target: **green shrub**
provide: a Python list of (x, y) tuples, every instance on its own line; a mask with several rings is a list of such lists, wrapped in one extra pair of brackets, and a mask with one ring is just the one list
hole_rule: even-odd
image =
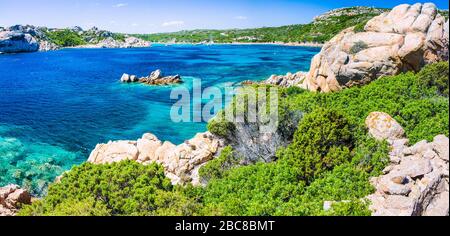
[(239, 164), (239, 160), (233, 152), (233, 150), (231, 146), (226, 146), (221, 152), (220, 156), (215, 159), (210, 161), (204, 166), (200, 168), (199, 173), (199, 174), (203, 181), (209, 182), (211, 179), (216, 178), (221, 178), (224, 176), (224, 172)]
[[(29, 214), (34, 215), (59, 215), (72, 214), (76, 213), (82, 215), (158, 215), (170, 214), (179, 215), (188, 214), (192, 215), (195, 209), (195, 201), (186, 200), (179, 192), (174, 191), (169, 179), (164, 176), (164, 172), (161, 166), (154, 164), (145, 166), (133, 161), (125, 161), (108, 165), (95, 165), (90, 163), (86, 163), (74, 168), (64, 175), (60, 183), (56, 183), (49, 188), (48, 195), (41, 201), (23, 209), (21, 213), (23, 215)], [(77, 202), (72, 210), (69, 207)]]
[(308, 114), (302, 119), (294, 136), (294, 140), (286, 149), (282, 149), (277, 155), (281, 161), (285, 161), (297, 168), (298, 175), (299, 179), (304, 180), (309, 183), (316, 177), (337, 165), (351, 160), (350, 152), (354, 144), (354, 140), (349, 122), (340, 112), (332, 109), (324, 109), (320, 108)]
[(354, 26), (353, 30), (355, 33), (364, 32), (365, 30), (365, 26), (367, 23), (367, 21), (362, 21), (364, 22), (358, 23), (358, 24)]
[(304, 186), (302, 182), (298, 182), (296, 175), (290, 166), (273, 163), (258, 163), (254, 165), (240, 167), (229, 170), (225, 178), (219, 179), (212, 179), (206, 187), (204, 191), (203, 198), (204, 208), (202, 214), (207, 215), (246, 216), (267, 216), (281, 214), (280, 210), (288, 200), (302, 194)]
[(47, 37), (49, 37), (52, 42), (59, 46), (66, 47), (76, 46), (86, 44), (86, 43), (82, 37), (77, 33), (68, 29), (63, 29), (65, 30), (51, 31), (53, 32), (47, 31), (46, 33)]
[(417, 76), (417, 79), (420, 84), (425, 87), (435, 87), (440, 95), (447, 97), (449, 96), (449, 62), (440, 62), (427, 66), (420, 71)]
[(352, 161), (353, 165), (358, 168), (363, 170), (368, 173), (372, 176), (377, 176), (382, 174), (382, 170), (389, 164), (389, 159), (388, 154), (390, 149), (386, 141), (381, 142), (376, 140), (368, 135), (363, 135), (365, 136), (359, 138), (356, 148), (354, 150), (355, 155), (353, 156)]
[(35, 216), (39, 215), (56, 216), (111, 216), (111, 212), (106, 205), (99, 201), (95, 201), (92, 197), (80, 200), (70, 199), (63, 201), (52, 209), (52, 211), (45, 211), (44, 208), (46, 207), (44, 202), (42, 201), (33, 202), (33, 204), (22, 209), (19, 213), (20, 216)]
[(235, 127), (234, 123), (230, 122), (225, 119), (225, 115), (224, 111), (220, 111), (214, 118), (209, 121), (207, 127), (209, 132), (210, 132), (215, 135), (225, 138), (229, 137), (235, 129)]

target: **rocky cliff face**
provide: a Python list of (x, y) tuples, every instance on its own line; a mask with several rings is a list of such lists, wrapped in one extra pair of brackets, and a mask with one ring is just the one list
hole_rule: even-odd
[(18, 32), (10, 31), (2, 31), (4, 32), (0, 32), (0, 52), (5, 53), (28, 52), (33, 52), (38, 51), (39, 47), (38, 43), (31, 35)]
[(9, 185), (4, 187), (0, 187), (0, 216), (13, 216), (17, 213), (20, 208), (22, 204), (31, 204), (31, 197), (27, 190), (21, 189), (16, 185)]
[(371, 181), (377, 192), (367, 197), (371, 203), (370, 208), (375, 216), (449, 216), (449, 138), (443, 135), (439, 135), (434, 138), (433, 142), (421, 141), (410, 147), (407, 145), (408, 141), (404, 136), (403, 128), (391, 117), (388, 114), (380, 112), (374, 112), (366, 119), (366, 124), (369, 129), (369, 133), (378, 140), (387, 140), (391, 146), (390, 159), (391, 164), (385, 169), (383, 175), (372, 179)]
[(89, 157), (88, 162), (96, 164), (105, 164), (123, 161), (124, 160), (133, 160), (143, 164), (158, 163), (162, 165), (165, 169), (166, 176), (171, 179), (173, 184), (178, 184), (191, 183), (198, 186), (200, 182), (198, 171), (207, 162), (213, 159), (215, 155), (223, 145), (223, 141), (214, 136), (209, 133), (202, 133), (198, 134), (193, 138), (177, 146), (169, 142), (161, 142), (157, 137), (152, 134), (144, 134), (142, 138), (136, 141), (112, 141), (106, 144), (98, 144)]
[(27, 25), (27, 26), (16, 25), (8, 28), (3, 28), (3, 30), (0, 30), (0, 52), (5, 53), (12, 53), (29, 52), (44, 51), (55, 50), (59, 47), (57, 46), (49, 40), (43, 32), (43, 28), (31, 26)]

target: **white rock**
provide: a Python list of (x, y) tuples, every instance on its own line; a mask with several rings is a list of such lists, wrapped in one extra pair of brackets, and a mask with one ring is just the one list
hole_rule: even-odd
[(130, 75), (125, 73), (124, 73), (121, 78), (121, 82), (127, 83), (130, 82)]
[(368, 128), (371, 135), (378, 140), (394, 140), (403, 138), (404, 134), (403, 128), (389, 115), (385, 113), (381, 112), (371, 112), (366, 119), (365, 123)]
[(448, 162), (449, 160), (449, 138), (443, 135), (439, 135), (435, 137), (432, 144), (432, 148), (436, 151), (436, 153), (440, 156), (438, 157)]

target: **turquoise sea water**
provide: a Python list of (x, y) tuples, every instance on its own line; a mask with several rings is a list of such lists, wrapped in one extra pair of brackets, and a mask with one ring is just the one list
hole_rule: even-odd
[(153, 133), (163, 140), (167, 140), (177, 144), (206, 129), (206, 123), (173, 123), (170, 118), (170, 108), (177, 100), (170, 100), (170, 92), (174, 87), (157, 87), (135, 84), (122, 84), (118, 81), (123, 73), (135, 74), (139, 76), (147, 76), (152, 70), (160, 69), (166, 74), (180, 74), (186, 82), (183, 86), (192, 87), (192, 79), (201, 79), (202, 87), (217, 86), (221, 87), (246, 80), (260, 80), (268, 78), (272, 74), (283, 74), (287, 72), (308, 71), (312, 56), (318, 52), (319, 48), (293, 47), (266, 45), (254, 45), (242, 46), (232, 45), (200, 46), (178, 45), (133, 49), (67, 49), (58, 51), (24, 54), (0, 55), (0, 186), (12, 183), (31, 188), (37, 194), (45, 193), (48, 184), (64, 171), (86, 160), (91, 150), (99, 143), (111, 140), (135, 140), (147, 132)]

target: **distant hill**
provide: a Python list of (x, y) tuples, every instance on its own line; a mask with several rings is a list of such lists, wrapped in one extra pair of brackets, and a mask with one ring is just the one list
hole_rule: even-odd
[(208, 30), (201, 30), (183, 31), (172, 33), (163, 33), (143, 35), (135, 35), (145, 40), (153, 42), (178, 42), (197, 43), (214, 41), (216, 43), (247, 42), (281, 42), (285, 43), (292, 42), (315, 42), (322, 43), (328, 40), (345, 28), (364, 23), (376, 16), (390, 9), (363, 7), (352, 7), (333, 10), (314, 18), (310, 24), (300, 24), (277, 27), (267, 27), (251, 29)]
[[(172, 43), (206, 43), (210, 42), (219, 43), (228, 43), (237, 42), (248, 43), (253, 42), (257, 43), (266, 42), (297, 43), (306, 42), (323, 43), (327, 41), (344, 29), (353, 26), (358, 28), (362, 28), (368, 20), (385, 12), (391, 10), (386, 8), (358, 7), (349, 7), (332, 10), (314, 18), (313, 22), (306, 24), (300, 24), (277, 27), (267, 27), (251, 29), (208, 30), (200, 30), (182, 31), (171, 33), (146, 34), (134, 35), (135, 36), (151, 42)], [(439, 12), (448, 19), (448, 10)]]

